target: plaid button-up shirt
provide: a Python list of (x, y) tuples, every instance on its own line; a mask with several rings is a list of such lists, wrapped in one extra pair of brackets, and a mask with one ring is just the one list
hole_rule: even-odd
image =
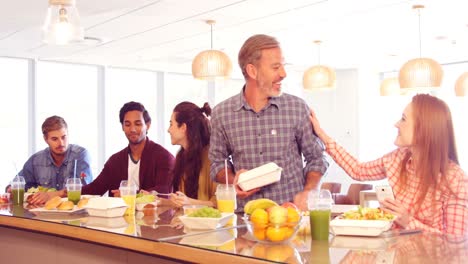
[[(230, 156), (233, 162), (228, 165), (234, 167), (233, 172), (243, 169), (249, 170), (270, 162), (274, 162), (283, 169), (280, 182), (262, 187), (260, 191), (245, 199), (238, 199), (238, 211), (242, 211), (246, 201), (261, 198), (268, 198), (280, 203), (294, 200), (294, 195), (303, 190), (307, 172), (314, 171), (324, 174), (329, 164), (323, 155), (324, 151), (323, 143), (313, 134), (311, 123), (308, 119), (309, 109), (305, 101), (295, 96), (287, 94), (271, 98), (266, 106), (258, 112), (254, 111), (245, 100), (242, 89), (241, 93), (226, 100), (216, 106), (213, 110), (211, 121), (212, 129), (211, 134), (209, 156), (211, 163), (210, 175), (214, 181), (217, 173), (224, 169), (224, 160)], [(302, 160), (302, 154), (306, 163), (304, 168)]]
[(396, 201), (405, 207), (412, 215), (407, 229), (421, 229), (429, 232), (462, 235), (468, 234), (468, 177), (460, 167), (453, 162), (450, 162), (448, 172), (444, 176), (447, 184), (438, 184), (435, 189), (431, 187), (417, 212), (414, 206), (418, 196), (418, 189), (421, 183), (421, 177), (417, 176), (411, 163), (408, 163), (406, 169), (408, 173), (407, 185), (404, 189), (397, 185), (398, 180), (400, 176), (400, 169), (401, 163), (408, 151), (408, 148), (399, 148), (377, 160), (361, 163), (355, 158), (348, 153), (340, 146), (334, 142), (331, 142), (326, 145), (327, 151), (337, 164), (344, 169), (346, 173), (356, 180), (378, 180), (387, 178), (390, 185), (393, 189)]

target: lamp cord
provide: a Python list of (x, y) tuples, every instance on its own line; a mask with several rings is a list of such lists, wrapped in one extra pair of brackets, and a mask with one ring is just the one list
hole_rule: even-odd
[(317, 48), (318, 54), (317, 58), (318, 56), (318, 64), (320, 67), (320, 43), (317, 43)]
[(421, 59), (422, 56), (422, 49), (421, 32), (421, 12), (419, 8), (418, 10), (418, 25), (419, 41), (419, 53)]
[(211, 31), (210, 29), (211, 35), (210, 34), (211, 37), (211, 49), (213, 49), (213, 24), (210, 24)]

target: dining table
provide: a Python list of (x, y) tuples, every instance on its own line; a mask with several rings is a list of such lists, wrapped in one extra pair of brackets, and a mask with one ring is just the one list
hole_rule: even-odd
[[(135, 215), (108, 218), (89, 216), (85, 210), (78, 213), (37, 214), (26, 204), (22, 205), (2, 204), (0, 208), (0, 258), (2, 263), (115, 263), (266, 263), (447, 263), (465, 263), (468, 258), (468, 236), (450, 236), (418, 231), (405, 233), (392, 230), (385, 232), (378, 236), (343, 236), (330, 234), (329, 239), (324, 241), (311, 240), (310, 229), (306, 228), (300, 229), (294, 238), (284, 243), (266, 243), (256, 242), (248, 232), (241, 213), (233, 215), (233, 222), (229, 225), (209, 230), (191, 230), (184, 227), (178, 219), (183, 213), (182, 209), (158, 206), (155, 214), (149, 216), (137, 211)], [(308, 218), (303, 216), (306, 226)], [(335, 208), (335, 212), (341, 208)]]

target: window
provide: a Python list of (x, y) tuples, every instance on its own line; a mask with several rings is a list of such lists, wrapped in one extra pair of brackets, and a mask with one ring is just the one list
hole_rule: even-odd
[(93, 66), (47, 62), (38, 62), (37, 67), (37, 90), (36, 127), (34, 131), (36, 134), (36, 151), (46, 148), (47, 146), (43, 139), (41, 131), (41, 125), (46, 118), (53, 115), (57, 115), (63, 117), (66, 121), (68, 125), (69, 139), (69, 144), (77, 144), (86, 148), (90, 153), (92, 161), (91, 164), (94, 178), (98, 171), (97, 165), (98, 135), (97, 127), (98, 122), (97, 107), (97, 67)]
[(119, 112), (122, 106), (126, 103), (132, 101), (138, 102), (143, 104), (149, 113), (152, 120), (152, 125), (148, 131), (148, 137), (155, 142), (157, 141), (157, 130), (155, 129), (158, 111), (162, 106), (157, 106), (157, 81), (155, 72), (123, 69), (111, 68), (106, 71), (105, 104), (105, 161), (113, 154), (123, 149), (128, 145), (128, 141), (123, 132), (119, 119)]
[(22, 167), (29, 155), (28, 150), (28, 137), (29, 133), (28, 122), (28, 61), (19, 59), (0, 58), (0, 71), (2, 75), (0, 79), (0, 87), (3, 87), (0, 91), (0, 113), (2, 113), (2, 122), (0, 122), (0, 144), (4, 150), (0, 152), (0, 166), (2, 169), (2, 175), (0, 178), (0, 193), (2, 193), (13, 177)]

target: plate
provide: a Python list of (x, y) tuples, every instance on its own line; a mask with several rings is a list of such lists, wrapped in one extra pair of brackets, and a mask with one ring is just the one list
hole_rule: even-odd
[(180, 221), (181, 220), (185, 227), (186, 227), (193, 230), (200, 229), (214, 229), (225, 226), (229, 221), (234, 214), (235, 213), (221, 213), (221, 217), (219, 218), (197, 217), (191, 217), (184, 215), (179, 217)]
[(331, 232), (335, 235), (339, 235), (362, 236), (379, 236), (384, 232), (390, 229), (394, 221), (378, 220), (356, 220), (338, 219), (334, 219), (330, 222), (330, 226)]

